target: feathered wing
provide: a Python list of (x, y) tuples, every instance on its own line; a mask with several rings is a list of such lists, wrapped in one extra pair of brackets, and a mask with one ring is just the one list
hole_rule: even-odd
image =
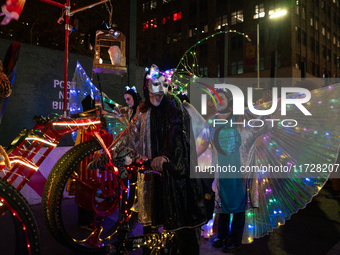
[[(252, 242), (254, 238), (262, 237), (281, 225), (300, 209), (306, 206), (324, 185), (332, 171), (340, 172), (339, 166), (334, 165), (338, 154), (340, 138), (340, 104), (340, 85), (333, 85), (319, 89), (311, 91), (312, 96), (310, 101), (303, 105), (313, 116), (305, 115), (294, 105), (287, 105), (287, 116), (281, 116), (281, 108), (274, 112), (270, 118), (276, 121), (266, 120), (265, 124), (270, 127), (259, 132), (253, 146), (248, 146), (248, 158), (243, 158), (241, 165), (247, 164), (268, 171), (260, 173), (249, 173), (247, 181), (248, 195), (248, 202), (254, 200), (257, 207), (246, 210), (246, 221), (243, 239), (244, 243)], [(292, 99), (302, 97), (297, 94), (291, 94)], [(277, 106), (281, 105), (280, 99)]]
[[(110, 106), (118, 106), (118, 104), (112, 100), (103, 92), (103, 100), (100, 92), (97, 88), (91, 81), (84, 70), (79, 62), (77, 62), (76, 70), (73, 77), (72, 84), (70, 91), (70, 97), (69, 101), (70, 107), (70, 114), (74, 114), (78, 113), (83, 112), (82, 101), (86, 96), (90, 95), (92, 99), (97, 103), (95, 104), (101, 104), (103, 101), (103, 110), (109, 113), (105, 115), (106, 122), (108, 131), (114, 135), (114, 137), (122, 131), (127, 125), (125, 116), (122, 115), (118, 112), (113, 110)], [(75, 140), (77, 134), (75, 133), (71, 134)]]

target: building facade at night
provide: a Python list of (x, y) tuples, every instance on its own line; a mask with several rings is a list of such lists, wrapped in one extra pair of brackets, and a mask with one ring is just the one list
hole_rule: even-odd
[[(339, 0), (262, 0), (258, 1), (250, 0), (245, 1), (215, 0), (191, 0), (187, 1), (173, 0), (138, 0), (137, 29), (137, 61), (139, 65), (149, 66), (153, 63), (160, 63), (160, 68), (171, 68), (176, 67), (184, 53), (193, 45), (202, 40), (195, 48), (198, 58), (200, 74), (211, 77), (257, 77), (256, 44), (257, 33), (259, 38), (259, 64), (261, 77), (305, 77), (309, 78), (318, 77), (340, 77), (339, 63), (340, 49), (340, 17)], [(237, 33), (221, 33), (207, 40), (203, 39), (218, 32), (218, 31), (235, 30), (246, 35), (253, 39), (250, 43), (244, 36)], [(275, 18), (269, 18), (269, 16), (280, 11), (286, 11), (285, 15)], [(228, 47), (228, 52), (224, 51)]]

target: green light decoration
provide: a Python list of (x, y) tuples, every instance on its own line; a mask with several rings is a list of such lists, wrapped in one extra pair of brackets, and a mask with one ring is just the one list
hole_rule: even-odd
[[(178, 95), (183, 92), (190, 82), (190, 78), (198, 78), (201, 76), (199, 72), (199, 66), (197, 56), (195, 49), (197, 45), (212, 38), (216, 35), (224, 34), (229, 33), (235, 33), (240, 35), (246, 38), (250, 43), (251, 39), (244, 33), (238, 32), (235, 30), (229, 30), (227, 31), (220, 31), (213, 34), (199, 41), (190, 47), (183, 55), (180, 59), (180, 61), (176, 67), (176, 71), (174, 73), (172, 77), (171, 82), (173, 86), (173, 93)], [(189, 79), (189, 81), (182, 81), (178, 78), (185, 79)], [(192, 56), (192, 61), (189, 61), (188, 56)], [(192, 64), (189, 63), (192, 62)], [(183, 75), (189, 75), (188, 76)], [(182, 90), (179, 89), (182, 88)]]

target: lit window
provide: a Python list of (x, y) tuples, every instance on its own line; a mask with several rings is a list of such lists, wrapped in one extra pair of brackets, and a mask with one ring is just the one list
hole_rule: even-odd
[(193, 26), (190, 26), (189, 31), (189, 37), (194, 37), (196, 35), (197, 31), (197, 27)]
[(321, 30), (323, 36), (327, 35), (326, 34), (325, 24), (323, 22)]
[(222, 15), (224, 16), (217, 17), (215, 20), (215, 30), (219, 30), (224, 26), (228, 25), (228, 19), (227, 15)]
[[(272, 3), (269, 7), (269, 10), (268, 15), (270, 16), (277, 12), (281, 11), (281, 8), (280, 7), (276, 7), (275, 9), (275, 7)], [(298, 6), (297, 7), (298, 9)]]
[(150, 10), (155, 9), (157, 5), (157, 1), (155, 0), (153, 1), (151, 1), (150, 4)]
[(313, 12), (310, 12), (310, 26), (313, 26), (314, 24), (314, 23), (313, 20), (314, 22), (313, 17)]
[(147, 30), (149, 27), (149, 22), (147, 21), (148, 22), (144, 22), (143, 25), (143, 31)]
[(262, 3), (263, 4), (255, 5), (255, 10), (254, 19), (256, 19), (261, 18), (265, 16), (264, 4)]
[(235, 12), (232, 12), (231, 15), (231, 25), (234, 25), (238, 23), (242, 23), (244, 21), (243, 10), (239, 10)]
[(151, 30), (152, 28), (156, 28), (157, 26), (157, 21), (155, 17), (154, 19), (150, 21), (150, 26)]
[(178, 20), (182, 18), (182, 12), (176, 12), (178, 13), (174, 13), (173, 16), (173, 21), (174, 21)]

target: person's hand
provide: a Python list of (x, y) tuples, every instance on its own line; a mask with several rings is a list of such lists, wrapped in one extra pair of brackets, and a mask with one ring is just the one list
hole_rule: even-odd
[(151, 168), (156, 171), (161, 172), (163, 171), (163, 163), (167, 162), (167, 161), (163, 156), (159, 156), (159, 157), (154, 158), (151, 163)]

